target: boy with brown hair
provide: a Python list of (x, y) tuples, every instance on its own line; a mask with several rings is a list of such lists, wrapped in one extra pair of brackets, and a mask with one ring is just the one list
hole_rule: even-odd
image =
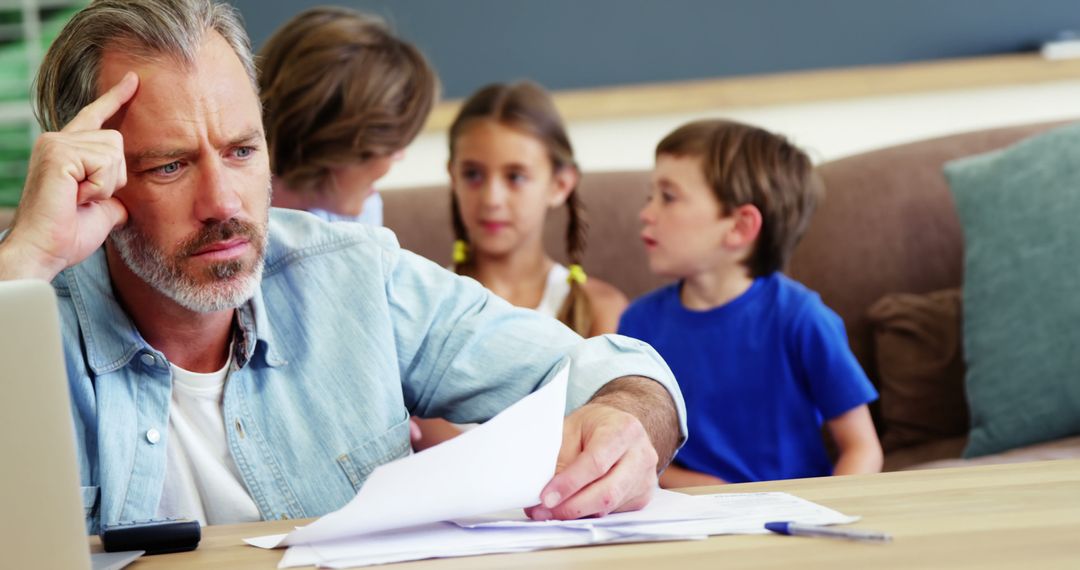
[[(661, 479), (662, 486), (673, 487), (880, 471), (882, 453), (867, 406), (878, 395), (849, 349), (842, 321), (816, 294), (780, 272), (805, 230), (822, 188), (807, 155), (782, 137), (756, 127), (725, 120), (704, 120), (683, 125), (658, 143), (650, 199), (640, 215), (651, 271), (678, 280), (633, 302), (620, 320), (619, 333), (647, 341), (663, 356), (675, 374), (686, 397), (690, 438)], [(830, 462), (819, 430), (823, 420), (840, 452), (835, 468)]]
[(273, 206), (305, 210), (329, 221), (360, 221), (382, 226), (381, 201), (373, 185), (385, 175), (422, 128), (438, 95), (438, 81), (435, 71), (418, 48), (398, 36), (379, 18), (347, 8), (327, 6), (308, 9), (286, 22), (267, 41), (258, 55), (259, 85), (274, 184)]

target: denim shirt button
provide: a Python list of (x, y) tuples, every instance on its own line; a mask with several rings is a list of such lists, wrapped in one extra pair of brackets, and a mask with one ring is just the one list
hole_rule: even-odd
[(157, 360), (154, 355), (148, 353), (144, 353), (141, 357), (141, 361), (148, 367), (153, 367), (157, 365)]
[(160, 439), (160, 434), (158, 430), (151, 428), (146, 432), (145, 436), (147, 440), (150, 444), (156, 444)]

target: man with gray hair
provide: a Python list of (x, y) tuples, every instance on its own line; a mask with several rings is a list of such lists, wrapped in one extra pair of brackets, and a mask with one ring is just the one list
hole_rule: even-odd
[(571, 386), (557, 471), (528, 515), (540, 519), (598, 515), (643, 507), (686, 431), (681, 394), (664, 362), (646, 344), (614, 335), (584, 340), (553, 320), (509, 305), (477, 285), (399, 248), (391, 232), (355, 224), (330, 225), (304, 213), (269, 209), (269, 167), (248, 40), (232, 7), (207, 0), (97, 0), (73, 18), (44, 58), (37, 85), (38, 113), (46, 130), (34, 147), (24, 195), (11, 230), (0, 244), (0, 279), (33, 278), (51, 280), (58, 296), (89, 532), (104, 523), (180, 515), (211, 523), (319, 516), (346, 504), (375, 466), (410, 453), (409, 413), (465, 423), (486, 420), (547, 381), (566, 356), (571, 360)]

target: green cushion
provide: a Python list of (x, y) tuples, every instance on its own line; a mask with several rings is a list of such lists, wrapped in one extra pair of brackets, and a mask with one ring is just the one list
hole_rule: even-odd
[(1080, 433), (1080, 122), (1033, 137), (1003, 150), (951, 162), (945, 168), (963, 228), (965, 243), (963, 302), (964, 348), (968, 371), (965, 384), (973, 424), (964, 456), (979, 456)]

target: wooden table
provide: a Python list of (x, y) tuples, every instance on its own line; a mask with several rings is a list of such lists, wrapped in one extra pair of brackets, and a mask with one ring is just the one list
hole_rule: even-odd
[[(690, 493), (785, 491), (851, 515), (863, 515), (863, 520), (853, 526), (892, 533), (894, 541), (885, 545), (834, 540), (773, 535), (747, 536), (719, 536), (699, 541), (601, 546), (405, 563), (388, 566), (394, 570), (464, 568), (488, 569), (505, 568), (553, 569), (566, 568), (633, 570), (637, 569), (748, 568), (963, 568), (1080, 568), (1080, 460), (1054, 461), (757, 483), (689, 489)], [(193, 552), (145, 557), (130, 567), (136, 570), (184, 568), (275, 569), (284, 551), (265, 551), (244, 545), (241, 538), (284, 532), (292, 528), (298, 520), (206, 527), (200, 548)]]

